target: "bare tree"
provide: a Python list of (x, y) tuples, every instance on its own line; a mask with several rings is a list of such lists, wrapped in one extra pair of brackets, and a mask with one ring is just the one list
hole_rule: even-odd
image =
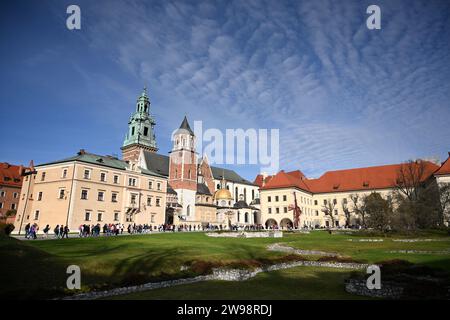
[(366, 227), (366, 220), (365, 222), (366, 214), (365, 205), (363, 199), (360, 199), (360, 196), (357, 194), (351, 194), (350, 197), (351, 200), (353, 205), (353, 214), (354, 212), (357, 216), (361, 217), (361, 225), (364, 227)]
[(346, 224), (347, 229), (350, 225), (350, 221), (352, 210), (351, 212), (348, 206), (347, 201), (344, 199), (342, 199), (341, 205), (345, 216)]
[(417, 200), (419, 197), (420, 188), (423, 184), (426, 178), (426, 165), (423, 160), (419, 160), (413, 161), (411, 160), (402, 164), (399, 169), (397, 175), (397, 179), (395, 183), (395, 187), (399, 193), (403, 194), (408, 200), (413, 201)]
[(446, 222), (450, 222), (450, 183), (441, 183), (436, 185), (438, 186), (437, 190), (439, 199), (436, 201), (438, 202), (439, 224), (442, 226), (444, 226)]
[(335, 225), (334, 210), (335, 210), (336, 202), (330, 199), (327, 199), (325, 204), (322, 207), (322, 211), (325, 215), (330, 217), (332, 223), (332, 227), (336, 226)]

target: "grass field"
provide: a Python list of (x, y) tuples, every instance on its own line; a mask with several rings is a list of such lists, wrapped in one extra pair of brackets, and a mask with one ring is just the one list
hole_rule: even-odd
[[(348, 239), (373, 238), (365, 234), (329, 234), (323, 231), (317, 231), (309, 234), (286, 234), (282, 239), (264, 238), (245, 239), (229, 238), (211, 238), (202, 233), (177, 233), (114, 237), (32, 241), (22, 242), (4, 237), (0, 238), (0, 252), (3, 262), (0, 267), (1, 295), (23, 298), (43, 298), (63, 294), (67, 275), (65, 271), (68, 265), (79, 265), (82, 273), (82, 290), (102, 289), (174, 278), (193, 276), (207, 272), (212, 265), (229, 265), (249, 268), (262, 264), (268, 264), (284, 258), (288, 254), (268, 251), (266, 248), (270, 243), (281, 242), (296, 248), (335, 252), (361, 262), (375, 263), (386, 260), (401, 259), (417, 264), (450, 271), (450, 254), (401, 254), (387, 252), (394, 250), (444, 251), (450, 249), (450, 237), (438, 232), (424, 234), (419, 237), (439, 239), (440, 241), (406, 243), (392, 241), (392, 238), (384, 238), (382, 242), (370, 242), (348, 241)], [(299, 267), (291, 269), (262, 274), (246, 282), (238, 283), (216, 281), (200, 283), (150, 291), (120, 298), (146, 298), (150, 299), (163, 298), (216, 298), (295, 299), (310, 298), (321, 299), (352, 298), (343, 289), (343, 281), (351, 271), (322, 268)], [(188, 271), (179, 271), (184, 264), (194, 266)]]

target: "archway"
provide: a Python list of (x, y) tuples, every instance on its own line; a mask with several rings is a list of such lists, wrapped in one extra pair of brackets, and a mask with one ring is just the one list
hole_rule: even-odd
[(268, 219), (265, 224), (266, 228), (273, 228), (278, 226), (277, 222), (275, 221), (277, 220), (272, 219)]
[(280, 227), (283, 229), (287, 229), (292, 228), (293, 224), (291, 220), (289, 218), (285, 218), (280, 221)]

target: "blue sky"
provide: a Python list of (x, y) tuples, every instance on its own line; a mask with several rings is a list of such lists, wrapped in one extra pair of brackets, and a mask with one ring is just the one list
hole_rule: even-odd
[[(280, 128), (280, 167), (287, 170), (301, 169), (308, 176), (315, 177), (327, 170), (395, 163), (413, 158), (438, 157), (444, 161), (450, 148), (450, 1), (348, 1), (146, 1), (17, 1), (2, 2), (0, 13), (0, 34), (3, 48), (0, 52), (1, 161), (26, 164), (32, 159), (39, 163), (71, 156), (81, 148), (100, 154), (119, 154), (129, 118), (143, 85), (147, 84), (152, 104), (152, 113), (157, 121), (156, 134), (160, 152), (165, 154), (171, 149), (170, 135), (186, 114), (190, 121), (203, 120), (203, 128)], [(66, 9), (69, 4), (79, 4), (82, 16), (81, 31), (68, 31), (65, 25)], [(382, 15), (382, 30), (366, 29), (366, 8), (371, 4), (380, 5)], [(258, 173), (258, 166), (230, 166), (250, 180)]]

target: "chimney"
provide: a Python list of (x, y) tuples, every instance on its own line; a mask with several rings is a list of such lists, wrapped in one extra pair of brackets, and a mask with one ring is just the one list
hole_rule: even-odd
[(261, 173), (262, 179), (262, 187), (266, 186), (265, 185), (265, 181), (267, 177), (267, 172), (263, 172)]
[(84, 155), (86, 153), (85, 150), (86, 149), (80, 149), (78, 153), (78, 155)]

